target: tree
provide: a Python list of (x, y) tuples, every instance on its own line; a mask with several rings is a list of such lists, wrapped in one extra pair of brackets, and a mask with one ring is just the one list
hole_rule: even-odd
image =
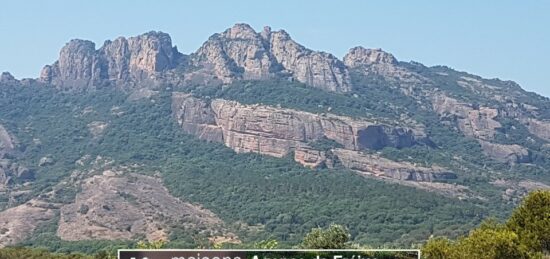
[(469, 258), (488, 259), (511, 258), (532, 258), (527, 251), (527, 247), (522, 244), (521, 243), (517, 234), (512, 231), (505, 229), (499, 229), (482, 228), (472, 231), (468, 237), (459, 240), (455, 250), (452, 254), (451, 258)]
[(499, 224), (495, 219), (490, 219), (483, 222), (480, 227), (470, 232), (468, 236), (460, 238), (456, 241), (452, 242), (447, 239), (441, 238), (437, 238), (431, 239), (423, 246), (422, 251), (425, 258), (443, 259), (468, 258), (490, 259), (507, 258), (542, 258), (542, 254), (548, 252), (550, 241), (550, 191), (536, 191), (529, 194), (524, 200), (521, 205), (516, 208), (506, 224)]
[(429, 240), (422, 248), (422, 256), (426, 258), (440, 259), (447, 258), (451, 258), (452, 251), (453, 247), (453, 245), (450, 240), (446, 238), (438, 237), (439, 238), (434, 238)]
[(507, 227), (518, 234), (522, 242), (534, 251), (547, 252), (550, 250), (550, 191), (541, 191), (533, 191), (525, 198), (520, 206), (514, 210), (510, 218), (507, 223)]
[(166, 245), (166, 241), (162, 240), (157, 240), (155, 241), (148, 242), (146, 241), (139, 241), (136, 245), (136, 249), (161, 249), (165, 247)]
[(279, 245), (277, 240), (273, 239), (269, 239), (267, 240), (263, 240), (258, 242), (254, 244), (254, 248), (259, 249), (276, 249), (278, 246)]
[(349, 247), (349, 243), (350, 235), (347, 229), (340, 225), (332, 224), (326, 229), (316, 228), (306, 235), (299, 247), (306, 249), (341, 249)]

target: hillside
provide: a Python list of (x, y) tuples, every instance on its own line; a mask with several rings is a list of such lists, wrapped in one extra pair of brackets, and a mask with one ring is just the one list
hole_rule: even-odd
[(203, 244), (226, 243), (236, 245), (274, 238), (286, 246), (293, 246), (312, 228), (336, 223), (346, 225), (356, 243), (408, 247), (434, 235), (453, 237), (467, 232), (488, 217), (505, 218), (528, 191), (550, 188), (550, 99), (523, 90), (514, 82), (483, 78), (443, 66), (427, 67), (416, 62), (405, 62), (380, 49), (352, 48), (341, 60), (331, 54), (308, 49), (296, 42), (283, 30), (273, 31), (268, 27), (258, 33), (246, 24), (237, 24), (223, 32), (214, 34), (194, 53), (180, 54), (167, 33), (151, 32), (134, 37), (108, 40), (98, 50), (91, 41), (71, 40), (61, 49), (59, 59), (42, 70), (39, 78), (18, 80), (4, 72), (0, 78), (0, 246), (14, 245), (45, 246), (53, 250), (89, 251), (104, 241), (113, 245), (144, 240), (168, 240), (171, 247), (195, 247)]

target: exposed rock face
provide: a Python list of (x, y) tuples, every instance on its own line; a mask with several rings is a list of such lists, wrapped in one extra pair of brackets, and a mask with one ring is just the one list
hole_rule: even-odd
[(277, 65), (273, 58), (266, 47), (268, 47), (261, 36), (257, 33), (247, 24), (237, 24), (223, 33), (215, 34), (210, 37), (196, 53), (198, 58), (197, 62), (201, 63), (212, 64), (214, 73), (225, 83), (229, 83), (235, 79), (239, 78), (248, 79), (264, 79), (270, 77), (275, 70)]
[(396, 58), (391, 54), (379, 49), (368, 49), (359, 46), (350, 49), (343, 59), (346, 66), (359, 72), (368, 77), (382, 77), (386, 80), (396, 82), (403, 84), (402, 87), (408, 84), (417, 84), (421, 83), (426, 84), (430, 83), (430, 80), (418, 74), (400, 66)]
[(0, 158), (6, 153), (12, 151), (15, 147), (14, 139), (13, 139), (5, 128), (1, 125), (0, 126)]
[(15, 77), (8, 72), (2, 72), (2, 74), (0, 76), (0, 83), (3, 84), (15, 84), (19, 82)]
[[(252, 152), (277, 157), (283, 157), (293, 151), (295, 160), (305, 166), (313, 168), (323, 166), (332, 167), (336, 158), (346, 162), (342, 164), (346, 167), (364, 172), (378, 170), (376, 175), (402, 180), (425, 181), (430, 181), (447, 177), (453, 177), (454, 173), (438, 169), (429, 169), (396, 162), (377, 157), (375, 162), (369, 162), (374, 156), (362, 156), (357, 150), (378, 149), (389, 146), (398, 148), (409, 147), (423, 141), (426, 137), (422, 130), (388, 125), (329, 114), (321, 115), (293, 110), (260, 105), (244, 105), (237, 102), (220, 99), (213, 100), (209, 103), (203, 100), (196, 98), (189, 94), (174, 93), (172, 99), (172, 108), (176, 119), (184, 131), (207, 141), (223, 142), (227, 146), (238, 152)], [(325, 138), (341, 144), (344, 148), (336, 152), (316, 150), (308, 144)], [(386, 162), (385, 170), (366, 168), (365, 164), (370, 165), (379, 161)]]
[(84, 180), (81, 185), (82, 191), (78, 193), (73, 203), (61, 207), (61, 215), (57, 234), (61, 239), (70, 241), (96, 239), (118, 240), (131, 239), (142, 234), (149, 240), (167, 240), (170, 229), (170, 224), (176, 224), (184, 228), (192, 228), (210, 230), (215, 235), (222, 224), (221, 220), (211, 212), (189, 203), (183, 202), (170, 195), (159, 179), (138, 174), (120, 175), (112, 171), (106, 171), (101, 175), (97, 175)]
[(225, 84), (237, 79), (263, 79), (275, 76), (278, 73), (288, 74), (297, 80), (311, 86), (331, 91), (347, 92), (351, 89), (349, 75), (347, 69), (343, 63), (331, 54), (313, 51), (306, 48), (292, 40), (286, 32), (282, 31), (271, 32), (270, 28), (266, 27), (263, 32), (257, 33), (248, 24), (237, 24), (223, 33), (215, 34), (196, 52), (196, 63), (206, 66), (211, 66), (213, 71)]
[(59, 59), (54, 64), (45, 66), (40, 75), (40, 81), (53, 84), (61, 88), (67, 88), (88, 89), (110, 84), (123, 85), (136, 85), (163, 71), (175, 66), (179, 54), (171, 42), (169, 35), (161, 32), (150, 32), (139, 36), (126, 39), (121, 37), (113, 41), (106, 41), (102, 48), (96, 51), (94, 42), (83, 40), (72, 40), (61, 49)]
[(498, 116), (498, 110), (496, 109), (485, 107), (474, 108), (470, 104), (461, 102), (448, 96), (440, 95), (435, 95), (433, 101), (433, 109), (445, 120), (455, 121), (459, 130), (467, 136), (473, 137), (484, 140), (489, 140), (493, 139), (496, 132), (496, 129), (501, 127), (501, 124), (494, 119)]
[(43, 167), (43, 166), (47, 166), (51, 165), (55, 163), (55, 161), (52, 157), (48, 156), (44, 156), (46, 157), (42, 157), (39, 161), (38, 166)]
[(544, 140), (549, 141), (550, 141), (550, 121), (542, 121), (534, 119), (527, 119), (525, 123), (530, 133)]
[(497, 186), (506, 188), (502, 193), (502, 199), (516, 204), (521, 202), (523, 197), (527, 195), (530, 192), (538, 190), (550, 190), (550, 186), (543, 183), (530, 180), (526, 180), (516, 181), (510, 180), (498, 179), (490, 183)]
[(55, 217), (55, 207), (51, 204), (46, 203), (36, 200), (32, 200), (20, 205), (0, 212), (0, 248), (17, 244), (30, 236), (35, 229), (41, 224)]
[(290, 71), (297, 80), (312, 86), (331, 91), (337, 91), (346, 92), (351, 90), (351, 85), (348, 71), (343, 62), (339, 60), (330, 53), (312, 51), (293, 41), (285, 31), (281, 30), (273, 33), (266, 32), (264, 37), (269, 39), (272, 54), (276, 59), (286, 70)]
[(306, 167), (312, 168), (316, 168), (320, 167), (324, 165), (328, 167), (332, 167), (333, 162), (329, 159), (327, 159), (326, 152), (321, 151), (306, 147), (299, 147), (295, 149), (294, 156), (294, 160), (299, 163)]
[(173, 98), (173, 111), (178, 121), (185, 131), (189, 133), (210, 141), (222, 141), (237, 152), (254, 152), (279, 157), (285, 156), (289, 151), (308, 143), (325, 137), (343, 145), (347, 149), (355, 150), (370, 149), (378, 149), (388, 146), (400, 148), (411, 146), (426, 137), (421, 130), (393, 126), (328, 114), (323, 115), (259, 105), (243, 105), (237, 102), (220, 99), (212, 100), (210, 104), (186, 94), (174, 93)]
[(519, 163), (526, 163), (531, 162), (531, 157), (529, 151), (525, 148), (519, 145), (509, 145), (497, 144), (481, 140), (479, 141), (485, 154), (494, 159), (501, 162), (512, 163), (510, 164)]
[(14, 181), (29, 181), (34, 179), (35, 175), (35, 171), (17, 163), (12, 160), (8, 159), (0, 159), (0, 190), (4, 187), (14, 183)]
[(59, 59), (52, 66), (48, 65), (44, 67), (40, 75), (40, 80), (54, 84), (60, 87), (69, 86), (75, 86), (86, 87), (94, 84), (94, 82), (99, 81), (101, 72), (100, 70), (99, 59), (95, 52), (95, 45), (93, 42), (85, 40), (74, 39), (69, 42), (61, 49)]
[(89, 131), (94, 138), (96, 138), (102, 135), (105, 130), (107, 129), (108, 125), (108, 123), (100, 121), (93, 121), (87, 125), (89, 130)]
[(190, 94), (180, 93), (175, 92), (172, 96), (172, 110), (177, 121), (184, 131), (199, 138), (204, 140), (223, 143), (223, 133), (221, 128), (216, 123), (216, 117), (213, 110), (207, 102), (194, 97)]
[(382, 64), (397, 64), (397, 60), (392, 54), (382, 51), (382, 49), (367, 49), (363, 47), (353, 47), (344, 58), (345, 65), (352, 68), (361, 66), (365, 65)]
[(428, 168), (414, 165), (407, 162), (397, 162), (374, 155), (370, 154), (366, 154), (356, 151), (341, 149), (333, 149), (332, 151), (338, 158), (344, 167), (364, 173), (376, 176), (391, 178), (400, 180), (417, 181), (425, 181), (430, 182), (434, 180), (455, 179), (456, 175), (452, 172), (438, 167)]

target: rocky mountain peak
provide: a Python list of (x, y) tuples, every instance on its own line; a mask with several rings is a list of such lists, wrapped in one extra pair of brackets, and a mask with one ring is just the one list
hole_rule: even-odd
[(17, 80), (11, 73), (7, 72), (2, 72), (2, 74), (0, 76), (0, 83), (12, 83), (17, 82)]
[(260, 33), (262, 37), (264, 40), (269, 42), (270, 36), (271, 38), (271, 27), (269, 26), (264, 26), (263, 31)]
[(357, 47), (351, 48), (349, 52), (345, 55), (344, 59), (344, 63), (349, 67), (356, 67), (364, 65), (379, 64), (397, 64), (398, 62), (396, 58), (391, 54), (382, 50), (381, 48), (375, 49), (369, 49), (359, 46)]
[(223, 33), (215, 34), (196, 52), (196, 64), (212, 68), (214, 74), (225, 83), (229, 83), (236, 79), (263, 79), (276, 76), (278, 74), (287, 74), (291, 77), (310, 86), (327, 90), (345, 92), (351, 89), (348, 71), (343, 63), (331, 54), (310, 50), (292, 40), (289, 34), (283, 30), (272, 32), (270, 27), (265, 26), (262, 32), (258, 33), (246, 24), (237, 24)]
[(61, 88), (65, 87), (86, 89), (108, 84), (113, 84), (117, 86), (138, 84), (156, 73), (161, 72), (174, 67), (179, 54), (176, 48), (172, 47), (171, 38), (167, 33), (153, 31), (134, 37), (127, 38), (119, 37), (113, 41), (107, 40), (100, 49), (96, 50), (93, 42), (86, 40), (75, 39), (70, 41), (61, 49), (59, 59), (54, 64), (45, 66), (40, 75), (40, 80), (47, 83), (51, 83)]
[(237, 23), (232, 27), (228, 29), (223, 33), (225, 38), (232, 39), (243, 39), (254, 40), (258, 38), (258, 34), (256, 32), (250, 25), (243, 23)]

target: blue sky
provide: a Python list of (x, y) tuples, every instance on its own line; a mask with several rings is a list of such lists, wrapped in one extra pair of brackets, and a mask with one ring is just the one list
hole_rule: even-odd
[(121, 36), (132, 36), (152, 30), (159, 30), (169, 33), (181, 52), (186, 53), (194, 51), (213, 33), (222, 31), (238, 22), (250, 23), (257, 31), (269, 24), (274, 30), (285, 29), (298, 42), (312, 49), (330, 52), (341, 58), (352, 46), (379, 47), (394, 54), (400, 60), (406, 61), (413, 60), (429, 65), (445, 65), (485, 77), (513, 80), (521, 84), (525, 89), (550, 96), (550, 70), (548, 64), (550, 57), (550, 1), (513, 1), (509, 0), (479, 1), (468, 0), (456, 1), (354, 1), (292, 0), (262, 1), (138, 1), (122, 0), (70, 1), (66, 0), (38, 1), (3, 1), (0, 11), (0, 71), (9, 71), (17, 77), (37, 77), (43, 65), (52, 63), (57, 57), (60, 49), (69, 39), (78, 38), (93, 40), (99, 48), (105, 40)]

